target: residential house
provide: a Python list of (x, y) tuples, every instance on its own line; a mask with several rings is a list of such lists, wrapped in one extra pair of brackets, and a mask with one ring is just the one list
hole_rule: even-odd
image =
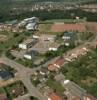
[(72, 32), (64, 32), (64, 34), (62, 38), (63, 40), (64, 38), (65, 45), (68, 46), (76, 41), (75, 40), (76, 33)]
[(58, 71), (58, 69), (60, 69), (64, 64), (65, 60), (62, 58), (57, 59), (54, 63), (48, 65), (48, 70), (53, 71)]
[(58, 68), (52, 64), (49, 64), (48, 66), (48, 70), (51, 71), (58, 71)]
[(64, 34), (62, 38), (62, 39), (66, 40), (70, 40), (73, 35), (73, 33), (71, 32), (64, 32)]
[(35, 50), (30, 50), (32, 51), (29, 51), (24, 54), (24, 58), (31, 60), (32, 59), (36, 59), (34, 58), (40, 54)]
[(68, 98), (69, 96), (70, 100), (83, 100), (83, 98), (87, 93), (87, 91), (80, 87), (76, 84), (75, 83), (70, 81), (71, 80), (65, 80), (62, 85), (65, 87), (68, 93)]
[(48, 75), (49, 73), (49, 71), (45, 68), (41, 68), (41, 70), (39, 70), (39, 73), (42, 75)]
[(12, 73), (8, 71), (0, 71), (0, 80), (3, 81), (1, 80), (6, 80), (10, 79), (14, 77), (13, 73)]
[(54, 93), (49, 93), (48, 96), (48, 100), (62, 100), (62, 98), (56, 94)]
[(59, 49), (56, 47), (51, 47), (50, 46), (49, 51), (57, 51)]

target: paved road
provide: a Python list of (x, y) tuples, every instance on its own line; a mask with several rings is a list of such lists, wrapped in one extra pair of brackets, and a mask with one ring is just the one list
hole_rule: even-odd
[[(96, 35), (94, 36), (88, 40), (84, 43), (80, 45), (75, 48), (70, 50), (63, 54), (64, 59), (65, 58), (69, 58), (70, 56), (70, 54), (75, 53), (77, 52), (75, 51), (77, 51), (84, 47), (88, 47), (88, 45), (92, 46), (96, 44), (97, 44), (96, 40), (97, 42), (97, 35)], [(58, 57), (60, 56), (56, 57), (53, 59), (47, 62), (43, 65), (42, 66), (47, 67), (48, 65), (49, 64), (50, 64), (55, 61), (56, 61), (56, 59), (60, 58)], [(40, 66), (39, 68), (38, 66), (38, 69), (42, 67)]]
[[(47, 98), (42, 95), (37, 89), (37, 88), (34, 87), (31, 82), (30, 77), (31, 74), (38, 69), (42, 68), (41, 67), (40, 65), (38, 68), (32, 68), (34, 69), (28, 68), (27, 68), (24, 66), (15, 62), (16, 61), (11, 60), (6, 57), (2, 57), (1, 59), (0, 57), (0, 61), (6, 62), (4, 63), (7, 64), (16, 69), (18, 72), (20, 78), (27, 88), (29, 92), (30, 95), (32, 96), (36, 96), (40, 99), (38, 100), (47, 100)], [(74, 52), (79, 49), (87, 45), (88, 44), (93, 44), (97, 39), (97, 35), (94, 40), (91, 42), (87, 41), (89, 42), (86, 42), (83, 44), (73, 49), (68, 51), (68, 52), (64, 54), (64, 58), (67, 57), (71, 56), (69, 54)], [(47, 67), (47, 65), (51, 63), (55, 60), (59, 58), (57, 57), (45, 63), (43, 66)]]
[(31, 74), (36, 70), (34, 69), (35, 70), (28, 68), (24, 67), (23, 65), (19, 64), (14, 61), (7, 58), (8, 57), (2, 57), (4, 58), (0, 58), (0, 61), (3, 61), (4, 63), (9, 65), (18, 71), (18, 75), (20, 79), (21, 81), (22, 79), (22, 81), (28, 90), (29, 94), (32, 96), (38, 97), (39, 99), (40, 100), (47, 100), (47, 98), (42, 95), (37, 89), (38, 88), (35, 88), (31, 82), (30, 78)]

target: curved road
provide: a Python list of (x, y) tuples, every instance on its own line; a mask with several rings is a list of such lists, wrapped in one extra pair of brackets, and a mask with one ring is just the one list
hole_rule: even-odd
[(27, 68), (24, 66), (15, 62), (16, 61), (11, 60), (6, 57), (2, 57), (1, 59), (0, 57), (0, 61), (5, 63), (6, 64), (10, 66), (18, 71), (18, 74), (20, 79), (24, 84), (26, 87), (28, 91), (30, 96), (34, 96), (38, 98), (40, 100), (47, 100), (47, 98), (40, 93), (37, 89), (37, 88), (32, 85), (34, 84), (32, 84), (30, 79), (31, 75), (35, 70), (28, 68)]

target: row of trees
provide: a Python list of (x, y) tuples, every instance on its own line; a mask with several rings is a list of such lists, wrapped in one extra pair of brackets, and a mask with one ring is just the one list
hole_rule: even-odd
[(7, 11), (5, 10), (7, 9), (3, 10), (3, 12), (0, 11), (0, 21), (4, 21), (9, 20), (16, 19), (20, 20), (28, 17), (36, 16), (40, 18), (40, 20), (56, 19), (73, 19), (77, 16), (79, 16), (81, 18), (87, 18), (88, 21), (97, 21), (97, 13), (95, 13), (83, 11), (81, 9), (67, 10), (66, 11), (60, 10), (56, 10), (48, 11), (44, 10), (40, 11), (32, 11), (34, 12), (30, 11), (18, 12), (19, 13)]

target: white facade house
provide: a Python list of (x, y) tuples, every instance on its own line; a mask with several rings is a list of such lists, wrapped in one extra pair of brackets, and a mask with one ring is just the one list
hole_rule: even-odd
[(39, 36), (35, 35), (33, 35), (34, 40), (35, 39), (39, 39)]
[(50, 50), (48, 51), (57, 51), (59, 49), (57, 48), (52, 47), (48, 49)]
[(31, 55), (27, 54), (26, 55), (25, 53), (24, 58), (31, 60), (32, 59)]
[(26, 50), (27, 49), (33, 46), (37, 41), (36, 39), (31, 38), (29, 39), (28, 39), (22, 43), (19, 44), (19, 48)]
[(19, 48), (23, 49), (27, 49), (27, 45), (25, 44), (21, 44), (23, 43), (19, 44)]
[(48, 100), (51, 100), (51, 98), (48, 98)]
[(64, 34), (62, 38), (62, 39), (67, 40), (69, 40), (75, 36), (75, 33), (71, 32), (64, 32)]
[(65, 43), (65, 46), (70, 46), (70, 43)]
[(31, 51), (30, 51), (25, 54), (24, 53), (24, 58), (29, 59), (30, 60), (35, 58), (35, 55), (36, 57), (39, 53), (37, 51), (33, 50)]

